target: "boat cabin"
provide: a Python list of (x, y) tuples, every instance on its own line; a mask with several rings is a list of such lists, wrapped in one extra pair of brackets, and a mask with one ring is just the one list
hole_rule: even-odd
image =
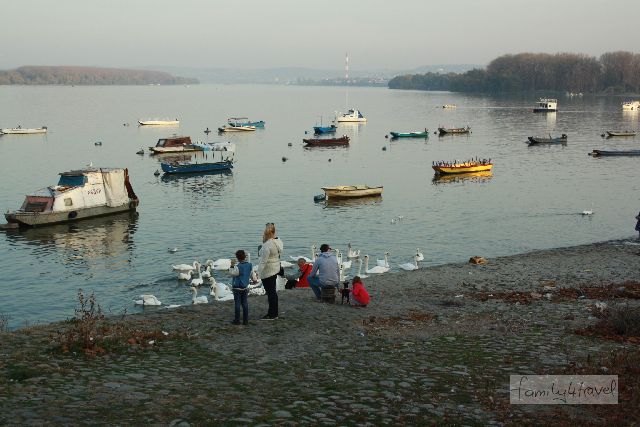
[(178, 136), (173, 136), (175, 137), (163, 138), (159, 139), (155, 147), (160, 148), (178, 147), (182, 146), (191, 145), (191, 141), (190, 137)]
[(553, 112), (557, 111), (557, 99), (544, 98), (540, 98), (533, 110), (535, 112)]

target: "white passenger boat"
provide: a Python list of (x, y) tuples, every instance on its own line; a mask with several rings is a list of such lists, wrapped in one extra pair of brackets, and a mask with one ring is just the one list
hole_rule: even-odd
[(142, 126), (178, 126), (180, 123), (178, 119), (174, 119), (176, 120), (143, 120), (145, 121), (138, 120), (139, 125)]
[(640, 108), (640, 101), (624, 101), (622, 104), (622, 110), (625, 111), (638, 111)]
[(27, 195), (19, 210), (5, 212), (5, 217), (8, 223), (22, 226), (33, 227), (74, 221), (135, 210), (139, 201), (131, 186), (127, 169), (117, 168), (89, 168), (61, 173), (57, 185), (47, 187)]
[(8, 128), (0, 129), (0, 134), (14, 134), (18, 135), (37, 134), (42, 134), (47, 133), (47, 127), (45, 126), (38, 128), (23, 128), (19, 126), (15, 128)]
[(544, 98), (540, 98), (533, 110), (533, 112), (556, 112), (557, 110), (557, 99)]
[(345, 113), (343, 113), (336, 118), (337, 122), (366, 122), (367, 120), (359, 110), (354, 109), (350, 109)]

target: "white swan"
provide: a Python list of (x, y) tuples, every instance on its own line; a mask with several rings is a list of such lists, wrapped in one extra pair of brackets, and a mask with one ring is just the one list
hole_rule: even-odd
[(178, 276), (178, 280), (190, 280), (192, 275), (192, 273), (189, 269), (189, 271), (179, 271)]
[(389, 271), (389, 267), (385, 267), (378, 265), (375, 266), (370, 269), (368, 268), (368, 264), (369, 256), (365, 254), (365, 272), (369, 274), (381, 274), (386, 272)]
[(223, 283), (215, 282), (211, 284), (211, 288), (210, 295), (213, 295), (216, 301), (228, 301), (234, 299), (232, 290), (229, 286)]
[(304, 256), (290, 256), (290, 259), (297, 262), (298, 258), (302, 258), (304, 259), (306, 263), (312, 263), (315, 261), (316, 255), (316, 245), (311, 246), (311, 253), (312, 257), (308, 258)]
[(202, 277), (202, 273), (200, 270), (200, 264), (196, 262), (197, 268), (196, 267), (197, 277), (191, 280), (191, 286), (194, 287), (201, 286), (204, 282), (203, 278)]
[(206, 262), (205, 266), (206, 266), (204, 271), (201, 272), (201, 277), (204, 279), (209, 279), (212, 277), (211, 270), (211, 264), (207, 264)]
[(360, 250), (353, 250), (352, 247), (351, 243), (348, 243), (348, 250), (347, 257), (350, 258), (358, 258), (360, 255)]
[(419, 268), (418, 265), (418, 256), (416, 253), (413, 258), (414, 262), (413, 263), (409, 262), (405, 263), (399, 265), (400, 268), (407, 271), (417, 270)]
[(136, 305), (149, 306), (159, 306), (162, 304), (160, 300), (157, 299), (154, 295), (150, 294), (144, 294), (139, 296), (142, 299), (138, 300), (134, 300), (134, 304)]
[(218, 259), (214, 261), (211, 265), (214, 270), (227, 270), (231, 268), (231, 259), (227, 258), (228, 259)]
[(206, 296), (197, 296), (197, 288), (192, 286), (190, 289), (191, 293), (193, 294), (192, 299), (192, 304), (207, 304), (208, 300)]
[(340, 250), (336, 249), (336, 256), (338, 260), (339, 265), (344, 269), (350, 269), (352, 264), (352, 262), (351, 260), (345, 261), (343, 261), (342, 252), (341, 254)]
[(365, 278), (370, 277), (367, 275), (363, 275), (362, 272), (362, 265), (363, 263), (361, 258), (358, 258), (358, 265), (359, 263), (357, 275), (358, 276), (361, 278)]
[(420, 261), (424, 261), (424, 256), (422, 252), (421, 253), (420, 248), (417, 248), (416, 251), (416, 255), (417, 259), (415, 260)]
[(389, 271), (389, 267), (384, 267), (380, 265), (377, 265), (374, 267), (369, 268), (369, 255), (365, 255), (364, 258), (364, 271), (369, 274), (380, 274), (385, 273)]
[(385, 252), (383, 260), (378, 259), (377, 261), (377, 265), (383, 267), (389, 268), (390, 266), (388, 262), (388, 258), (389, 252)]
[(194, 261), (192, 265), (186, 264), (184, 264), (172, 265), (172, 269), (175, 271), (185, 272), (186, 271), (191, 271), (196, 269), (196, 265), (197, 261), (198, 260)]
[(266, 293), (261, 281), (259, 281), (249, 285), (248, 288), (249, 295), (265, 295)]
[(295, 264), (287, 261), (281, 261), (280, 263), (283, 268), (290, 268), (297, 264)]

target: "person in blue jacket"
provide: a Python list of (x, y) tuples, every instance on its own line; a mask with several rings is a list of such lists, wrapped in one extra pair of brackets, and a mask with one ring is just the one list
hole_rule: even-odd
[(257, 281), (254, 273), (252, 264), (246, 261), (246, 254), (244, 250), (238, 250), (235, 254), (238, 263), (234, 260), (232, 260), (229, 272), (232, 277), (232, 290), (234, 297), (234, 303), (235, 317), (231, 324), (240, 325), (240, 307), (242, 307), (243, 317), (242, 324), (247, 325), (249, 317), (248, 308), (248, 286), (251, 281)]

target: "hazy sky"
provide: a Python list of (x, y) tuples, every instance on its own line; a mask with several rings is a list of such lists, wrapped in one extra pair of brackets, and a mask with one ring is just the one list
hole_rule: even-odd
[(617, 50), (640, 51), (640, 30), (636, 20), (640, 15), (640, 1), (636, 0), (368, 0), (209, 0), (1, 0), (0, 5), (0, 70), (25, 65), (82, 65), (120, 67), (163, 65), (194, 67), (264, 68), (293, 66), (338, 69), (343, 67), (345, 52), (349, 51), (351, 69), (407, 69), (424, 65), (469, 63), (484, 64), (503, 54), (525, 52), (574, 52), (598, 56), (604, 52)]

